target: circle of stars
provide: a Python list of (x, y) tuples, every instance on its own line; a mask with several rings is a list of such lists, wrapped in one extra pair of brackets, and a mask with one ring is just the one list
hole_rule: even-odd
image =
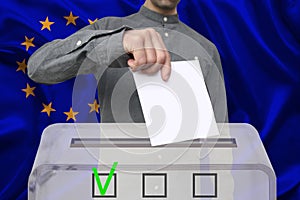
[[(51, 26), (55, 24), (55, 22), (51, 21), (48, 16), (43, 20), (42, 20), (38, 22), (42, 25), (41, 27), (41, 31), (45, 31), (46, 30), (51, 31)], [(43, 108), (40, 113), (45, 113), (49, 117), (50, 117), (52, 112), (56, 112), (56, 110), (53, 106), (53, 102), (51, 102), (47, 104), (46, 103), (42, 103)], [(26, 99), (30, 98), (30, 96), (35, 97), (35, 92), (36, 87), (32, 86), (32, 87), (27, 83), (25, 88), (21, 89), (25, 94)], [(20, 44), (24, 46), (25, 46), (26, 51), (28, 52), (31, 47), (35, 47), (34, 41), (35, 37), (29, 37), (25, 36), (25, 41)], [(76, 21), (79, 17), (80, 16), (75, 16), (72, 11), (69, 12), (71, 13), (67, 16), (62, 17), (67, 20), (66, 22), (66, 26), (72, 24), (76, 27)], [(76, 116), (80, 113), (72, 110), (74, 109), (71, 106), (69, 112), (62, 112), (67, 116), (66, 121), (67, 121), (71, 120), (76, 121)], [(26, 62), (26, 59), (23, 59), (23, 61), (16, 61), (18, 67), (16, 71), (22, 71), (25, 75), (26, 73), (27, 66)], [(95, 99), (93, 103), (87, 103), (90, 108), (89, 114), (90, 113), (94, 112), (99, 113), (99, 109), (100, 107), (96, 99)], [(98, 19), (97, 17), (95, 20), (88, 19), (88, 23), (90, 24), (94, 24)]]

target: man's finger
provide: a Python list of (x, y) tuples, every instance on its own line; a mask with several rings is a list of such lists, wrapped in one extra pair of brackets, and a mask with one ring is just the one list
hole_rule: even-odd
[[(161, 50), (159, 54), (157, 56), (157, 61), (162, 64), (161, 67), (161, 76), (164, 81), (166, 81), (168, 80), (171, 73), (171, 59), (166, 47), (159, 33), (156, 32), (156, 36), (155, 45), (157, 45), (157, 48), (160, 48)], [(154, 44), (154, 41), (153, 42)]]
[(143, 66), (143, 65), (147, 64), (147, 58), (146, 54), (145, 49), (137, 49), (139, 50), (135, 50), (132, 52), (134, 59), (133, 57), (133, 61), (132, 59), (128, 60), (128, 65), (133, 69), (131, 70), (135, 71), (137, 70), (139, 66)]
[(151, 38), (152, 43), (156, 51), (156, 62), (162, 64), (164, 63), (166, 58), (165, 54), (166, 48), (163, 41), (160, 36), (159, 33), (155, 32), (154, 32)]
[(154, 64), (153, 64), (147, 68), (142, 70), (143, 73), (150, 74), (154, 74), (158, 72), (162, 67), (162, 64), (156, 63)]
[(145, 31), (144, 45), (143, 47), (145, 48), (147, 64), (152, 64), (156, 62), (156, 51), (151, 39), (153, 36), (151, 35), (153, 35), (152, 31), (146, 30), (148, 31)]
[(163, 65), (161, 69), (161, 78), (165, 81), (167, 81), (169, 78), (171, 74), (171, 64), (169, 65)]

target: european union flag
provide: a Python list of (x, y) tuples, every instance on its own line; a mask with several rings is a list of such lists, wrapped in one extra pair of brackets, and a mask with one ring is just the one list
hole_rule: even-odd
[[(299, 128), (300, 116), (300, 0), (275, 1), (271, 0), (260, 1), (256, 0), (228, 0), (218, 1), (196, 0), (180, 1), (178, 11), (180, 19), (216, 44), (220, 52), (223, 66), (226, 86), (230, 122), (246, 122), (252, 124), (258, 129), (277, 176), (278, 199), (300, 199), (300, 164), (299, 154), (300, 132)], [(45, 85), (36, 83), (30, 80), (26, 74), (26, 64), (31, 54), (45, 43), (54, 39), (66, 37), (83, 27), (105, 16), (124, 16), (136, 12), (144, 2), (143, 0), (93, 0), (37, 1), (29, 0), (25, 1), (12, 0), (0, 2), (0, 70), (1, 113), (0, 128), (0, 157), (1, 161), (0, 174), (0, 199), (27, 199), (27, 181), (35, 156), (43, 129), (49, 125), (55, 123), (73, 122), (80, 118), (84, 119), (96, 114), (99, 119), (99, 103), (96, 98), (90, 101), (81, 101), (86, 106), (84, 111), (75, 110), (72, 106), (72, 91), (74, 79), (56, 85)], [(86, 76), (86, 87), (94, 83), (90, 76)]]

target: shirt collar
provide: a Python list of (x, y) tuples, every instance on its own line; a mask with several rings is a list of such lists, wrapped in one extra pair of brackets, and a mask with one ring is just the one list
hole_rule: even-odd
[(152, 20), (163, 23), (167, 24), (170, 23), (179, 23), (178, 14), (172, 15), (163, 15), (153, 11), (149, 9), (144, 6), (142, 6), (139, 11), (140, 14)]

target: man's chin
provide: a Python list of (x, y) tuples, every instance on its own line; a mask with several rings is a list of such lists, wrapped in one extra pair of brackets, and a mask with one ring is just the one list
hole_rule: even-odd
[(163, 10), (172, 10), (176, 8), (179, 2), (179, 0), (151, 0), (152, 4), (153, 4), (157, 7)]

